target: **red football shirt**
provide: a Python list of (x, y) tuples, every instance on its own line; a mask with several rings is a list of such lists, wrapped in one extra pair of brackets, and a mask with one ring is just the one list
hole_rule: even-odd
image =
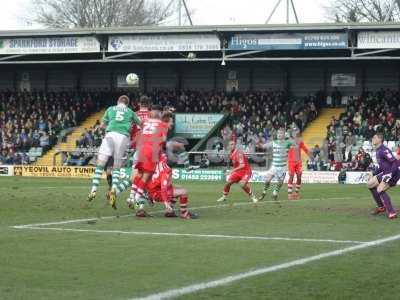
[[(132, 124), (131, 133), (132, 148), (135, 149), (136, 147), (136, 140), (141, 129), (137, 124)], [(136, 113), (138, 117), (141, 121), (142, 126), (145, 121), (150, 118), (150, 112), (147, 108), (145, 109), (141, 109), (138, 111)]]
[(309, 150), (306, 146), (302, 140), (295, 145), (291, 146), (288, 152), (288, 162), (291, 163), (297, 163), (302, 161), (301, 156), (301, 150), (303, 150), (308, 156), (309, 154)]
[(166, 157), (162, 157), (158, 163), (156, 169), (148, 186), (148, 190), (151, 195), (161, 194), (161, 200), (165, 202), (169, 201), (171, 196), (173, 192), (172, 177), (172, 169), (168, 166)]
[(237, 168), (242, 164), (245, 166), (240, 170), (249, 170), (251, 169), (248, 160), (247, 156), (241, 150), (235, 149), (231, 152), (230, 156), (230, 160), (232, 161), (233, 168)]

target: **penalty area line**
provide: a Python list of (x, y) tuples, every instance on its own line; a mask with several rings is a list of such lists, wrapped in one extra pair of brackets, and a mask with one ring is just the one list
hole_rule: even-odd
[(174, 298), (208, 289), (230, 284), (238, 281), (256, 276), (304, 265), (331, 257), (341, 256), (348, 253), (382, 245), (386, 243), (395, 241), (400, 239), (400, 234), (372, 241), (361, 244), (323, 253), (316, 255), (299, 259), (284, 263), (257, 269), (224, 277), (219, 279), (195, 284), (180, 288), (173, 289), (139, 298), (132, 298), (129, 300), (158, 300)]
[[(301, 203), (305, 201), (312, 201), (335, 200), (341, 200), (352, 199), (349, 197), (343, 197), (339, 198), (315, 198), (303, 199), (299, 201), (287, 200), (276, 201), (270, 200), (272, 201), (261, 201), (256, 204), (249, 202), (236, 202), (221, 204), (204, 206), (196, 207), (191, 207), (190, 210), (198, 210), (214, 208), (233, 207), (239, 206), (254, 205), (260, 205), (270, 203), (280, 203), (284, 202), (291, 203)], [(113, 219), (124, 218), (132, 216), (132, 214), (125, 214), (127, 215), (114, 216), (116, 215), (111, 216), (107, 216), (96, 218), (97, 217), (88, 218), (76, 219), (61, 221), (50, 222), (44, 223), (39, 223), (20, 225), (9, 226), (15, 229), (22, 229), (30, 227), (40, 227), (56, 225), (61, 225), (78, 223), (82, 223), (90, 221), (106, 220)], [(149, 213), (161, 213), (165, 210), (159, 210), (151, 212)]]
[(369, 242), (366, 242), (347, 240), (321, 239), (305, 238), (277, 237), (259, 236), (226, 235), (220, 234), (205, 234), (185, 233), (163, 232), (130, 231), (112, 230), (81, 229), (77, 228), (68, 228), (46, 227), (37, 227), (32, 226), (26, 227), (20, 229), (41, 230), (58, 231), (91, 233), (104, 234), (120, 234), (129, 235), (152, 236), (182, 237), (204, 238), (213, 239), (228, 239), (251, 240), (278, 241), (285, 241), (308, 242), (325, 243), (358, 244), (365, 244)]

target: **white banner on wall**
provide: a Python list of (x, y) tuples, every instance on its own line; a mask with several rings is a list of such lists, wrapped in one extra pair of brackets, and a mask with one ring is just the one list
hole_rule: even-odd
[(14, 174), (14, 167), (9, 165), (0, 165), (0, 176), (13, 176)]
[(331, 86), (334, 87), (352, 87), (356, 86), (356, 74), (352, 73), (343, 74), (341, 73), (335, 73), (337, 74), (332, 74), (331, 79)]
[(371, 175), (371, 172), (346, 172), (346, 184), (366, 184)]
[(219, 38), (213, 34), (202, 34), (198, 35), (192, 34), (176, 34), (172, 35), (140, 35), (118, 36), (111, 36), (109, 39), (108, 48), (108, 52), (129, 52), (133, 51), (146, 52), (168, 52), (191, 51), (215, 51), (221, 49), (221, 44)]
[(100, 52), (100, 42), (94, 37), (45, 37), (43, 38), (24, 38), (4, 39), (0, 39), (0, 54), (46, 54), (69, 53), (79, 53)]
[(396, 48), (400, 48), (400, 31), (366, 31), (358, 33), (358, 48), (363, 49), (375, 49)]
[[(321, 171), (304, 171), (302, 177), (302, 182), (305, 183), (332, 183), (330, 184), (338, 183), (338, 178), (339, 172)], [(265, 179), (267, 171), (253, 171), (252, 177), (250, 181), (251, 182), (265, 182)], [(285, 183), (287, 183), (288, 179), (288, 174), (286, 174)]]

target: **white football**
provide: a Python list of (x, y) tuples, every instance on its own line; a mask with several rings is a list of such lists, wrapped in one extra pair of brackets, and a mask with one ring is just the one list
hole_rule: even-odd
[(133, 73), (129, 73), (126, 78), (126, 81), (128, 85), (133, 86), (138, 86), (139, 84), (139, 78), (137, 74)]

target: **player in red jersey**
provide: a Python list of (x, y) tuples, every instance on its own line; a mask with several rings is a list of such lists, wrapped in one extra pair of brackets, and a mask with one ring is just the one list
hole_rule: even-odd
[(138, 173), (134, 176), (133, 183), (135, 189), (131, 189), (131, 194), (127, 202), (130, 207), (135, 201), (141, 205), (138, 214), (143, 207), (144, 195), (147, 183), (151, 178), (158, 162), (167, 137), (168, 130), (170, 126), (169, 122), (172, 118), (172, 114), (170, 112), (162, 114), (160, 106), (154, 106), (151, 111), (150, 118), (145, 121), (142, 127), (142, 130), (137, 141), (137, 162), (134, 166)]
[(259, 200), (253, 195), (249, 181), (252, 175), (252, 171), (247, 157), (237, 146), (236, 141), (232, 140), (229, 144), (228, 148), (230, 152), (230, 159), (233, 165), (233, 169), (230, 174), (227, 178), (227, 182), (224, 187), (223, 192), (223, 196), (216, 201), (219, 202), (227, 201), (227, 197), (230, 191), (230, 187), (235, 183), (239, 183), (244, 191), (250, 198), (255, 204)]
[[(174, 206), (177, 199), (179, 199), (180, 209), (180, 217), (184, 219), (192, 219), (197, 218), (197, 215), (190, 212), (187, 207), (188, 205), (188, 194), (186, 189), (182, 187), (177, 186), (173, 186), (172, 181), (172, 170), (167, 163), (168, 159), (166, 154), (162, 154), (158, 163), (155, 171), (150, 181), (147, 186), (148, 195), (152, 201), (157, 202), (164, 203), (166, 208), (165, 215), (167, 217), (176, 217)], [(144, 217), (148, 214), (143, 214)]]
[[(148, 97), (144, 96), (140, 98), (139, 105), (139, 110), (135, 112), (138, 117), (141, 121), (141, 124), (144, 124), (145, 121), (150, 118), (150, 111), (149, 106), (150, 108), (150, 102)], [(136, 149), (136, 141), (140, 132), (141, 128), (135, 124), (133, 124), (131, 130), (131, 135), (132, 149)]]
[[(301, 186), (302, 169), (302, 165), (301, 150), (309, 156), (310, 156), (309, 150), (304, 143), (300, 138), (300, 133), (296, 132), (294, 136), (294, 144), (290, 148), (288, 152), (288, 170), (289, 174), (288, 185), (288, 200), (296, 200), (300, 199), (300, 194), (299, 194)], [(293, 190), (293, 183), (295, 174), (296, 176), (296, 184), (294, 192)]]
[[(136, 151), (134, 155), (132, 169), (133, 173), (132, 173), (131, 194), (127, 201), (129, 207), (132, 203), (133, 205), (134, 195), (132, 192), (136, 192), (137, 188), (136, 184), (137, 182), (137, 171), (135, 167), (138, 160), (138, 153), (136, 150), (137, 142), (137, 138), (138, 140), (140, 134), (141, 128), (135, 124), (133, 124), (131, 130), (131, 149)], [(142, 125), (150, 118), (151, 111), (149, 110), (150, 104), (149, 98), (145, 96), (142, 96), (139, 102), (139, 109), (136, 113), (140, 120)]]

